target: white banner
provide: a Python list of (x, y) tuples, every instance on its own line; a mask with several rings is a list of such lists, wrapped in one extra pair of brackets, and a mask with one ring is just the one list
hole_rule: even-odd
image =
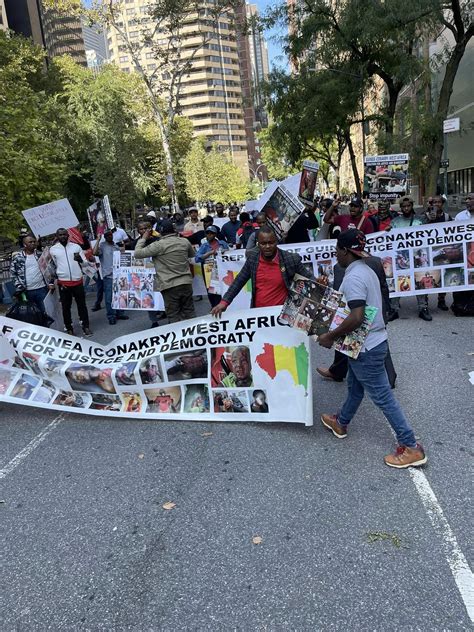
[[(381, 258), (386, 275), (391, 297), (468, 290), (474, 290), (474, 223), (468, 221), (432, 224), (375, 233), (367, 235), (366, 251)], [(318, 242), (312, 242), (278, 246), (282, 249), (298, 253), (313, 272), (315, 278), (326, 277), (327, 283), (331, 286), (334, 276), (333, 267), (336, 262), (336, 240), (323, 240)], [(218, 270), (224, 294), (245, 263), (245, 252), (241, 250), (233, 250), (218, 255)], [(250, 305), (252, 288), (250, 280), (228, 309), (247, 309)]]
[(115, 250), (113, 262), (113, 277), (112, 308), (120, 310), (145, 310), (160, 311), (164, 310), (163, 298), (160, 292), (154, 291), (154, 280), (156, 272), (151, 258), (141, 259), (135, 259), (132, 251), (119, 252)]
[(36, 237), (54, 234), (60, 228), (71, 228), (77, 226), (79, 222), (68, 200), (66, 198), (49, 203), (22, 211), (24, 217), (30, 228)]
[(136, 418), (237, 421), (271, 421), (312, 424), (313, 417), (309, 337), (304, 333), (277, 324), (280, 307), (269, 309), (256, 309), (227, 315), (219, 321), (209, 316), (160, 327), (159, 330), (140, 332), (119, 338), (106, 346), (87, 340), (6, 318), (0, 316), (0, 401), (64, 411)]

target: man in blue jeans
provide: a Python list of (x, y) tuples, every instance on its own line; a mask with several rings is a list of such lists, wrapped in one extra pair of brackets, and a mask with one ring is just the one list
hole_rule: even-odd
[(324, 414), (320, 418), (324, 426), (333, 432), (335, 437), (342, 439), (347, 436), (348, 426), (357, 411), (366, 391), (376, 406), (382, 410), (396, 435), (398, 446), (394, 454), (386, 455), (384, 460), (387, 465), (398, 469), (423, 465), (427, 460), (424, 450), (416, 441), (414, 433), (399, 404), (392, 394), (385, 367), (385, 360), (387, 353), (387, 334), (383, 317), (383, 308), (380, 284), (376, 274), (362, 259), (370, 255), (364, 250), (365, 242), (365, 235), (354, 228), (341, 233), (337, 240), (336, 254), (338, 263), (347, 270), (340, 289), (343, 293), (351, 311), (347, 318), (335, 329), (318, 337), (318, 343), (324, 347), (331, 348), (336, 339), (354, 331), (362, 324), (366, 306), (377, 307), (377, 313), (357, 360), (349, 358), (348, 387), (348, 394), (340, 412), (336, 415)]
[(101, 273), (103, 284), (104, 295), (106, 310), (106, 314), (110, 325), (115, 325), (117, 320), (129, 320), (128, 316), (124, 314), (122, 310), (116, 310), (112, 308), (113, 282), (113, 259), (115, 251), (124, 251), (124, 244), (120, 248), (113, 240), (113, 231), (109, 229), (104, 234), (104, 242), (99, 236), (94, 247), (93, 254), (99, 257), (101, 268)]

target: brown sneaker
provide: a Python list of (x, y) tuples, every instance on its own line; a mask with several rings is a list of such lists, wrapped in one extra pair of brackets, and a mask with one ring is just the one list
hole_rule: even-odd
[(330, 371), (328, 368), (324, 367), (317, 367), (316, 369), (317, 373), (323, 377), (325, 379), (326, 379), (337, 382), (341, 382), (344, 381), (340, 378), (335, 377)]
[(347, 437), (347, 426), (342, 425), (338, 423), (336, 415), (322, 414), (321, 419), (322, 424), (328, 429), (331, 430), (335, 437), (339, 439)]
[(427, 462), (427, 458), (421, 444), (416, 444), (418, 445), (414, 448), (399, 445), (394, 453), (384, 457), (384, 461), (386, 465), (399, 469), (421, 466)]

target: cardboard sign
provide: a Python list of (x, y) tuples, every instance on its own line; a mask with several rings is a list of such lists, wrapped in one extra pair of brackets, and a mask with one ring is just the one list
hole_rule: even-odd
[(36, 237), (52, 235), (60, 228), (68, 229), (77, 226), (79, 222), (68, 200), (65, 198), (60, 200), (49, 203), (22, 211), (23, 215), (31, 230)]

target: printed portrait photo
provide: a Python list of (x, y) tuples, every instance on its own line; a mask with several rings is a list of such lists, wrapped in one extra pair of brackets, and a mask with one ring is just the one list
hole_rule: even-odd
[(399, 292), (407, 292), (412, 290), (411, 281), (411, 280), (410, 276), (405, 275), (401, 275), (396, 277), (396, 291)]
[(47, 381), (43, 381), (43, 382), (38, 388), (34, 396), (32, 401), (40, 403), (51, 403), (56, 393), (56, 387), (51, 382)]
[(39, 365), (40, 360), (40, 356), (38, 355), (26, 352), (22, 353), (23, 360), (30, 370), (37, 375), (43, 376), (42, 372)]
[(430, 255), (429, 248), (419, 248), (414, 250), (413, 254), (414, 268), (423, 268), (431, 266), (430, 259)]
[(409, 250), (397, 250), (395, 257), (395, 266), (397, 271), (401, 271), (410, 269), (410, 261)]
[(33, 391), (41, 380), (37, 377), (26, 374), (21, 374), (19, 379), (18, 379), (11, 392), (11, 396), (17, 398), (27, 400), (31, 397)]
[(250, 350), (247, 346), (235, 346), (231, 347), (218, 347), (211, 350), (211, 383), (213, 387), (222, 386), (227, 388), (240, 387), (247, 387), (253, 385), (252, 369)]
[(179, 386), (174, 386), (165, 388), (146, 390), (145, 394), (148, 402), (146, 412), (150, 413), (179, 413), (181, 406), (181, 390)]
[(122, 407), (122, 402), (121, 398), (117, 395), (103, 394), (92, 394), (92, 400), (90, 406), (91, 409), (101, 410), (116, 411), (120, 411)]
[(72, 389), (76, 391), (82, 391), (100, 393), (117, 393), (112, 380), (112, 368), (106, 368), (103, 369), (96, 366), (76, 364), (72, 364), (65, 372), (67, 378)]
[(146, 292), (153, 293), (154, 277), (153, 273), (147, 272), (149, 273), (142, 273), (141, 276), (141, 281), (140, 288), (142, 292)]
[(386, 279), (389, 292), (395, 292), (395, 279), (393, 278), (388, 278)]
[(143, 403), (141, 394), (133, 392), (124, 392), (120, 394), (123, 401), (122, 412), (133, 413), (141, 412)]
[(148, 310), (153, 309), (155, 308), (155, 304), (154, 295), (151, 291), (142, 291), (141, 294), (141, 303), (142, 309), (146, 309)]
[(428, 270), (423, 272), (415, 272), (414, 276), (415, 278), (415, 289), (419, 290), (426, 289), (432, 289), (441, 287), (441, 270)]
[(0, 395), (5, 395), (9, 387), (17, 374), (16, 372), (12, 371), (2, 368), (0, 368)]
[(470, 268), (474, 268), (474, 240), (473, 242), (467, 243), (466, 246), (466, 256), (467, 266)]
[(394, 270), (392, 257), (388, 256), (381, 258), (382, 263), (386, 277), (389, 278), (393, 277)]
[(165, 369), (169, 381), (186, 380), (200, 378), (207, 378), (208, 366), (207, 351), (204, 349), (201, 350), (168, 354), (164, 356)]
[(470, 285), (474, 285), (474, 270), (468, 270), (468, 284)]
[(137, 362), (131, 362), (123, 364), (115, 370), (115, 378), (118, 385), (123, 386), (127, 386), (134, 385), (138, 382), (136, 382), (135, 370), (137, 366)]
[(453, 268), (443, 269), (443, 285), (445, 288), (462, 286), (465, 285), (464, 269), (461, 267), (457, 267)]
[(438, 247), (432, 247), (432, 251), (433, 265), (446, 265), (459, 263), (463, 263), (464, 259), (463, 244), (455, 244), (453, 245), (449, 245)]
[(138, 289), (137, 291), (129, 291), (127, 301), (128, 299), (128, 308), (131, 309), (141, 309), (141, 293)]
[(62, 390), (61, 389), (53, 402), (53, 404), (62, 406), (78, 408), (88, 408), (91, 401), (91, 395), (87, 393), (78, 393)]
[(219, 390), (213, 392), (214, 413), (244, 413), (249, 412), (248, 396), (246, 391), (232, 390)]
[(251, 412), (256, 413), (269, 413), (269, 408), (267, 400), (267, 396), (265, 390), (257, 389), (250, 392), (251, 398), (250, 408)]
[(159, 359), (155, 357), (151, 357), (153, 358), (148, 358), (141, 361), (139, 369), (139, 374), (142, 384), (154, 384), (163, 382), (163, 375)]
[(334, 281), (334, 272), (332, 262), (317, 262), (317, 273), (318, 283), (326, 285), (332, 286)]
[(210, 411), (209, 392), (206, 384), (193, 384), (185, 387), (184, 403), (183, 412), (188, 413), (202, 413)]

